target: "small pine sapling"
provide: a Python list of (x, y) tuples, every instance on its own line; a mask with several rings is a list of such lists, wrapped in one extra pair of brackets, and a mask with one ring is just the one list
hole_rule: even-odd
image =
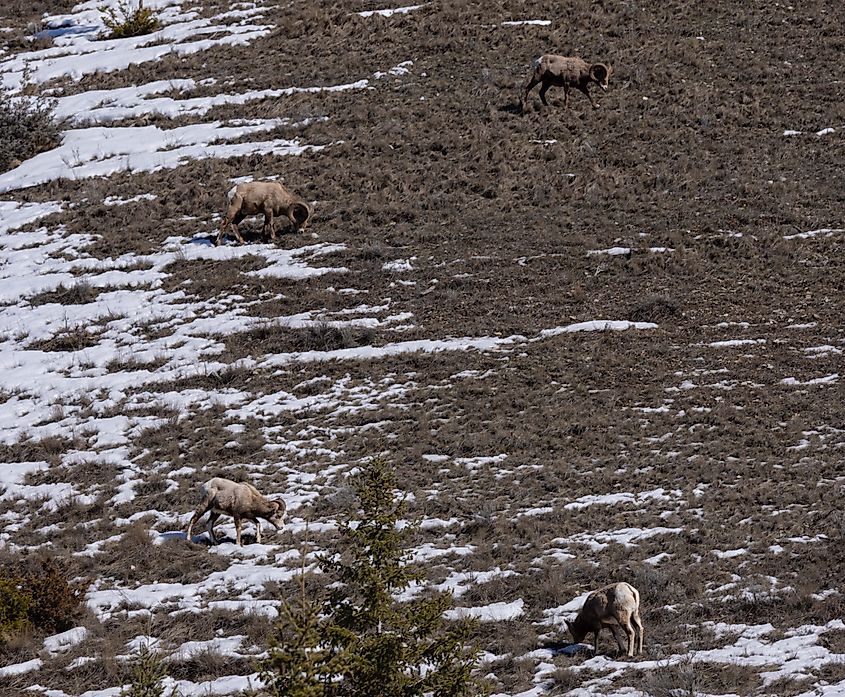
[(447, 622), (442, 615), (452, 606), (452, 596), (445, 592), (429, 598), (400, 602), (395, 598), (415, 581), (422, 581), (422, 574), (409, 565), (411, 554), (407, 546), (408, 527), (400, 529), (398, 523), (405, 511), (404, 499), (396, 500), (394, 472), (385, 461), (376, 458), (365, 465), (351, 480), (361, 506), (357, 516), (341, 521), (339, 549), (318, 559), (320, 567), (330, 580), (331, 593), (321, 602), (306, 599), (304, 589), (299, 606), (285, 604), (268, 659), (262, 663), (262, 678), (276, 697), (422, 697), (468, 697), (485, 693), (474, 673), (479, 653), (467, 643), (475, 627), (472, 621)]

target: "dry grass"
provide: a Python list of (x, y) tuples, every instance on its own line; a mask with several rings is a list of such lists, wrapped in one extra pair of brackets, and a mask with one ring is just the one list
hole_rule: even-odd
[(330, 351), (372, 344), (377, 334), (373, 328), (331, 324), (327, 322), (319, 322), (300, 328), (295, 328), (276, 322), (269, 322), (252, 330), (228, 335), (226, 341), (228, 352), (237, 357), (249, 355), (257, 356), (268, 354), (309, 351)]
[(627, 315), (632, 321), (662, 322), (676, 320), (681, 314), (680, 304), (672, 298), (656, 296), (646, 298), (635, 305), (631, 308)]
[[(311, 228), (323, 242), (347, 244), (346, 252), (310, 263), (349, 269), (306, 281), (248, 277), (266, 263), (257, 255), (229, 261), (178, 261), (167, 268), (162, 290), (205, 300), (245, 296), (245, 314), (266, 320), (259, 328), (225, 337), (224, 363), (244, 356), (388, 343), (394, 334), (322, 324), (294, 331), (282, 318), (307, 311), (317, 318), (364, 303), (412, 313), (415, 329), (400, 338), (525, 335), (598, 317), (656, 322), (658, 330), (564, 334), (501, 353), (412, 354), (371, 361), (287, 365), (278, 370), (232, 368), (156, 384), (155, 393), (242, 390), (256, 398), (282, 392), (301, 398), (343, 393), (332, 406), (263, 412), (235, 420), (220, 406), (160, 411), (165, 423), (134, 435), (125, 458), (138, 469), (137, 499), (116, 509), (109, 504), (120, 468), (101, 462), (62, 464), (71, 452), (92, 447), (82, 435), (28, 439), (0, 449), (2, 462), (50, 462), (50, 471), (27, 482), (69, 482), (99, 499), (40, 513), (41, 501), (0, 504), (34, 520), (13, 535), (17, 544), (43, 544), (42, 525), (61, 525), (48, 538), (81, 575), (127, 583), (196, 580), (235, 561), (178, 541), (150, 545), (151, 517), (121, 528), (112, 519), (148, 510), (185, 514), (195, 505), (197, 479), (265, 475), (272, 491), (322, 491), (295, 512), (307, 520), (329, 522), (349, 500), (330, 466), (350, 465), (380, 449), (393, 454), (405, 488), (416, 493), (409, 514), (458, 520), (445, 531), (420, 531), (417, 543), (474, 545), (472, 554), (435, 559), (428, 567), (435, 578), (498, 567), (519, 575), (472, 586), (460, 604), (525, 600), (525, 616), (511, 622), (482, 624), (477, 643), (485, 650), (512, 656), (493, 664), (499, 692), (531, 688), (537, 662), (523, 656), (541, 645), (543, 612), (606, 582), (627, 579), (642, 591), (646, 660), (727, 645), (704, 622), (771, 622), (780, 630), (842, 618), (842, 596), (811, 597), (837, 584), (833, 571), (845, 563), (842, 519), (833, 513), (841, 472), (841, 412), (836, 386), (783, 386), (785, 376), (804, 380), (841, 371), (839, 354), (808, 359), (807, 348), (841, 342), (841, 312), (831, 299), (842, 286), (841, 238), (785, 241), (783, 235), (838, 223), (842, 156), (839, 140), (783, 139), (785, 127), (813, 131), (845, 121), (842, 103), (813, 67), (840, 59), (840, 37), (808, 7), (805, 22), (784, 8), (754, 1), (739, 14), (731, 4), (572, 3), (567, 12), (580, 20), (512, 31), (498, 26), (505, 19), (548, 15), (547, 5), (503, 1), (440, 3), (400, 18), (361, 20), (333, 1), (271, 10), (280, 30), (248, 47), (233, 46), (82, 79), (71, 92), (174, 78), (252, 76), (248, 89), (350, 82), (413, 57), (412, 75), (354, 94), (301, 95), (217, 109), (209, 118), (331, 117), (297, 134), (309, 143), (343, 143), (295, 158), (250, 157), (189, 162), (175, 169), (48, 185), (26, 192), (34, 200), (81, 201), (56, 218), (71, 232), (96, 236), (88, 251), (99, 258), (159, 251), (169, 236), (215, 235), (230, 177), (282, 175), (318, 207)], [(612, 56), (615, 77), (599, 111), (576, 102), (516, 117), (511, 112), (532, 56), (558, 45), (588, 56)], [(635, 664), (613, 684), (668, 696), (673, 690), (749, 694), (761, 688), (755, 670), (695, 663), (638, 672)], [(42, 682), (72, 694), (119, 684), (122, 674), (114, 657), (145, 625), (114, 620), (78, 651), (103, 657), (72, 672), (51, 661)], [(171, 616), (159, 610), (154, 631), (177, 642), (243, 633), (259, 645), (267, 638), (269, 621), (225, 612)], [(607, 547), (551, 542), (564, 536), (662, 526), (684, 530)], [(249, 669), (211, 654), (174, 668), (194, 680)], [(87, 328), (72, 327), (30, 348), (71, 352), (94, 344)], [(31, 298), (32, 304), (88, 302), (98, 291), (82, 282)], [(596, 677), (569, 669), (584, 658), (556, 657), (553, 694)], [(583, 496), (657, 491), (666, 498), (565, 508)], [(619, 246), (669, 246), (674, 252), (611, 258), (585, 252)], [(408, 383), (407, 392), (369, 403), (349, 395)], [(99, 204), (107, 196), (130, 197), (155, 191), (158, 200), (111, 207)], [(71, 557), (92, 541), (123, 533), (94, 558)], [(31, 659), (41, 644), (25, 639), (9, 650), (10, 661)], [(175, 329), (156, 322), (137, 328), (149, 339), (171, 335)], [(805, 682), (784, 680), (770, 689), (784, 695), (811, 689)], [(819, 641), (830, 650), (845, 654), (841, 632), (827, 632)], [(794, 48), (812, 40), (817, 61), (795, 62)], [(110, 363), (108, 370), (157, 369), (127, 357)], [(768, 575), (795, 590), (768, 597), (763, 582)], [(713, 341), (766, 338), (766, 343), (719, 349)], [(414, 258), (410, 272), (383, 271), (385, 261)], [(472, 467), (454, 459), (502, 455), (506, 460)], [(278, 246), (290, 249), (312, 241), (285, 234)], [(818, 679), (841, 680), (839, 665), (819, 670)], [(283, 583), (259, 593), (270, 598), (294, 590)], [(302, 50), (305, 30), (324, 39)], [(330, 533), (308, 537), (316, 549), (327, 543)], [(32, 683), (31, 675), (9, 682), (14, 691)], [(827, 540), (789, 542), (818, 532)], [(243, 228), (257, 242), (259, 222)], [(550, 513), (515, 517), (543, 505)], [(158, 119), (164, 128), (193, 121)], [(712, 550), (748, 552), (720, 558)], [(577, 558), (553, 558), (560, 547)], [(127, 399), (148, 390), (127, 388)]]
[[(687, 660), (679, 663), (665, 665), (654, 670), (646, 671), (639, 675), (640, 680), (633, 683), (651, 697), (692, 697), (703, 692), (716, 695), (723, 694), (752, 694), (760, 684), (757, 671), (752, 668), (731, 664), (715, 664)], [(632, 683), (627, 679), (625, 685)]]
[(494, 662), (489, 665), (490, 672), (498, 679), (497, 691), (503, 691), (507, 693), (514, 694), (527, 690), (531, 687), (534, 673), (534, 661), (527, 658), (515, 658), (511, 656)]
[(37, 294), (30, 299), (30, 304), (34, 307), (49, 303), (57, 303), (65, 305), (72, 304), (83, 304), (93, 302), (101, 290), (95, 290), (89, 282), (83, 280), (68, 287), (61, 285), (56, 290)]
[(85, 326), (77, 325), (64, 328), (52, 337), (35, 341), (28, 345), (28, 349), (50, 352), (63, 352), (80, 351), (97, 345), (98, 341), (97, 333), (89, 331)]
[(825, 647), (832, 653), (845, 654), (845, 630), (831, 630), (823, 634), (820, 640), (819, 644)]

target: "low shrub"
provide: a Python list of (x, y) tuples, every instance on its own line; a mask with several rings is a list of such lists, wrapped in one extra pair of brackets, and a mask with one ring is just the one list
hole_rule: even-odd
[(161, 23), (152, 10), (143, 6), (143, 0), (139, 0), (137, 8), (132, 11), (130, 1), (119, 2), (117, 9), (107, 6), (102, 6), (98, 8), (102, 15), (102, 21), (111, 32), (104, 38), (111, 39), (117, 39), (144, 35), (152, 33), (161, 27)]
[(30, 624), (29, 614), (32, 603), (32, 597), (22, 585), (11, 579), (0, 579), (0, 643), (5, 642), (24, 631)]
[(4, 92), (0, 91), (0, 173), (15, 168), (23, 161), (39, 153), (54, 147), (61, 141), (61, 126), (54, 116), (55, 102), (46, 98), (16, 97)]
[(69, 582), (66, 575), (54, 560), (47, 558), (35, 564), (22, 561), (0, 574), (0, 641), (8, 641), (30, 627), (49, 634), (65, 631), (74, 627), (82, 612), (83, 588)]
[(85, 589), (69, 582), (66, 575), (53, 560), (48, 559), (41, 562), (41, 573), (29, 574), (22, 579), (23, 587), (31, 594), (33, 602), (29, 614), (30, 620), (35, 627), (49, 633), (66, 631), (74, 626), (82, 611), (82, 603)]

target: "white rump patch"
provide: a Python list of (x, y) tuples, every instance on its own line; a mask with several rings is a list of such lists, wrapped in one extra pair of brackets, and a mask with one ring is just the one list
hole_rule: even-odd
[(227, 193), (227, 200), (231, 203), (236, 194), (237, 190), (237, 185), (231, 188)]

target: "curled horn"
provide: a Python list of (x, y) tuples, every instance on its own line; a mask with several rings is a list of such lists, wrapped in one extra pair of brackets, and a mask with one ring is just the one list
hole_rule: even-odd
[(609, 72), (607, 66), (601, 63), (597, 63), (590, 66), (590, 75), (593, 80), (600, 84), (606, 84)]
[(298, 226), (304, 225), (308, 220), (310, 218), (311, 212), (309, 208), (305, 203), (298, 202), (291, 205), (291, 213)]

